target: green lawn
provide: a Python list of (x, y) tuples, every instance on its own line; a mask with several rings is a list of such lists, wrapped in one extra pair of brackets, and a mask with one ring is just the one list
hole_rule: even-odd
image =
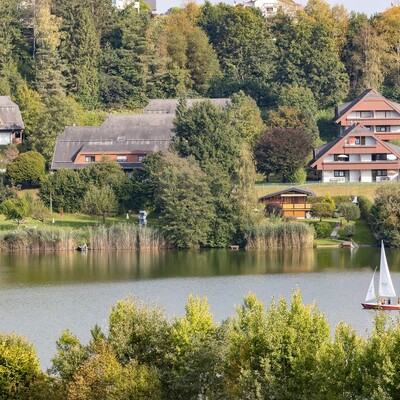
[[(54, 225), (52, 222), (52, 218), (50, 217), (45, 220), (45, 226), (66, 227), (79, 228), (89, 226), (94, 226), (102, 223), (102, 217), (94, 217), (82, 214), (67, 214), (61, 215), (57, 213), (53, 213), (54, 219)], [(106, 218), (106, 224), (111, 224), (121, 222), (126, 222), (136, 224), (138, 223), (138, 218), (136, 214), (131, 214), (129, 220), (126, 219), (126, 215)], [(0, 215), (0, 231), (4, 231), (14, 229), (18, 225), (13, 221), (6, 221), (4, 215)], [(27, 217), (21, 225), (30, 227), (43, 225), (40, 221)]]
[[(356, 229), (355, 227), (355, 234), (353, 237), (354, 242), (358, 244), (359, 245), (375, 245), (376, 241), (373, 236), (371, 231), (366, 221), (362, 219), (360, 219), (355, 222)], [(344, 240), (348, 239), (344, 236), (344, 225), (339, 232), (339, 236)]]

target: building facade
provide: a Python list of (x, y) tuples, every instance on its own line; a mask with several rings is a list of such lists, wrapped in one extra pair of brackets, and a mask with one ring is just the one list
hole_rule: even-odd
[(303, 189), (297, 188), (289, 188), (284, 190), (277, 192), (272, 193), (259, 198), (259, 202), (263, 203), (267, 207), (271, 204), (275, 209), (277, 208), (282, 212), (283, 216), (289, 217), (305, 218), (307, 213), (311, 210), (311, 205), (308, 201), (308, 196), (316, 196), (313, 192)]
[(316, 169), (322, 182), (370, 182), (399, 181), (400, 157), (400, 147), (384, 141), (378, 134), (372, 132), (370, 128), (362, 125), (353, 125), (343, 132), (338, 138), (331, 142), (314, 149), (314, 159), (311, 166)]
[(348, 128), (356, 124), (361, 124), (372, 133), (383, 140), (400, 139), (400, 104), (388, 100), (374, 89), (367, 89), (360, 95), (350, 102), (342, 104), (336, 107), (336, 114), (333, 122), (340, 126), (340, 132), (342, 133)]
[[(112, 0), (112, 4), (118, 9), (121, 10), (123, 9), (130, 4), (134, 3), (134, 7), (138, 9), (139, 12), (140, 10), (140, 1), (138, 0)], [(148, 5), (153, 12), (156, 12), (157, 8), (157, 5), (156, 0), (143, 0), (144, 3)]]
[(24, 125), (20, 111), (19, 106), (10, 100), (12, 99), (8, 96), (0, 96), (0, 145), (8, 145), (13, 143), (16, 144), (21, 143), (23, 139), (23, 133)]
[(286, 14), (294, 14), (298, 10), (302, 8), (301, 5), (291, 0), (247, 0), (242, 3), (244, 7), (255, 7), (260, 9), (265, 19), (276, 15), (278, 12), (280, 10)]

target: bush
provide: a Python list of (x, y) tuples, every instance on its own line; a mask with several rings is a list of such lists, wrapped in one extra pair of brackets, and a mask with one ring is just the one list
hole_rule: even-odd
[(288, 181), (294, 183), (304, 183), (306, 182), (307, 174), (304, 168), (298, 168), (293, 174), (289, 176)]
[(315, 237), (318, 238), (329, 238), (332, 231), (332, 225), (328, 222), (319, 222), (314, 225), (315, 231)]
[(346, 237), (352, 237), (355, 233), (355, 225), (353, 224), (347, 224), (344, 229), (344, 233)]
[(39, 153), (34, 151), (28, 151), (17, 156), (14, 160), (7, 168), (7, 176), (11, 181), (19, 183), (26, 182), (32, 183), (34, 181), (39, 181), (43, 177), (45, 170), (45, 160), (43, 156)]
[(360, 210), (358, 206), (358, 205), (351, 203), (341, 203), (338, 207), (338, 211), (346, 220), (348, 223), (350, 220), (354, 221), (360, 218)]
[(369, 199), (364, 196), (359, 196), (357, 200), (360, 209), (361, 217), (362, 218), (366, 221), (368, 222), (369, 220), (370, 212), (373, 204)]
[(266, 205), (265, 210), (265, 215), (269, 217), (270, 216), (277, 216), (281, 217), (283, 214), (283, 209), (281, 204), (277, 203), (270, 203)]
[(323, 202), (321, 203), (317, 203), (313, 204), (310, 210), (311, 215), (314, 217), (320, 218), (320, 219), (324, 218), (328, 218), (332, 216), (334, 209), (331, 203)]

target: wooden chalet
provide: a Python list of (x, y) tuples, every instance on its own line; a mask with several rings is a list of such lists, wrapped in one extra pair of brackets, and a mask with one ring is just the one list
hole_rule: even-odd
[(316, 168), (319, 173), (322, 182), (368, 182), (399, 181), (400, 157), (400, 147), (390, 143), (386, 142), (368, 128), (361, 125), (355, 125), (345, 130), (343, 134), (333, 141), (314, 149), (314, 159), (311, 164), (311, 167)]
[(362, 125), (377, 137), (382, 140), (400, 139), (400, 104), (388, 100), (374, 89), (368, 89), (350, 102), (336, 106), (336, 114), (333, 122), (340, 126), (340, 133), (342, 133), (351, 126), (358, 124)]
[(18, 105), (13, 102), (9, 96), (0, 96), (0, 145), (8, 145), (13, 143), (16, 144), (21, 143), (23, 139), (23, 133), (24, 125), (20, 111)]
[(272, 204), (278, 205), (282, 208), (283, 216), (301, 218), (305, 218), (307, 213), (311, 208), (311, 204), (307, 201), (309, 196), (316, 196), (313, 192), (303, 189), (297, 188), (289, 188), (284, 190), (283, 190), (269, 194), (259, 198), (259, 202), (263, 203), (267, 208), (267, 205)]

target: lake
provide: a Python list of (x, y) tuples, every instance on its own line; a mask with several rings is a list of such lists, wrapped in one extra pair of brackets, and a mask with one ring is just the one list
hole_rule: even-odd
[[(0, 331), (13, 331), (25, 335), (35, 346), (43, 369), (49, 368), (55, 349), (55, 343), (62, 331), (68, 328), (86, 344), (90, 337), (90, 329), (97, 323), (105, 329), (110, 308), (119, 300), (131, 295), (162, 306), (170, 316), (182, 315), (189, 294), (207, 297), (216, 321), (220, 321), (234, 314), (234, 306), (242, 303), (243, 296), (252, 291), (268, 305), (273, 297), (290, 299), (292, 292), (299, 286), (305, 303), (316, 301), (320, 310), (325, 313), (333, 329), (340, 320), (352, 325), (359, 334), (365, 334), (372, 328), (373, 312), (362, 310), (360, 302), (364, 300), (374, 267), (379, 264), (380, 252), (378, 248), (363, 248), (353, 251), (342, 249), (322, 248), (302, 250), (234, 251), (226, 250), (135, 252), (96, 252), (85, 254), (76, 252), (31, 254), (27, 253), (0, 255)], [(387, 257), (395, 287), (400, 289), (400, 250), (387, 249)]]

